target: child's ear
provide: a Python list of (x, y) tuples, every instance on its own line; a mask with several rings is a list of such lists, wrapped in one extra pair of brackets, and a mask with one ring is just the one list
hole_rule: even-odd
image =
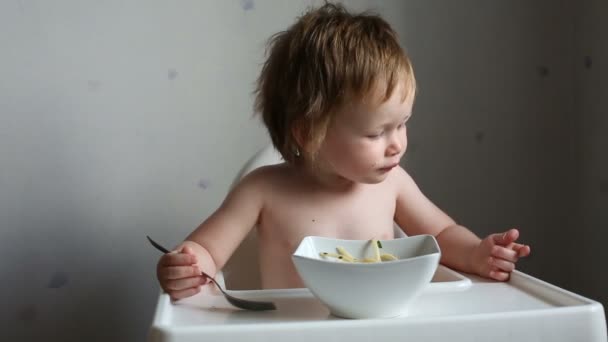
[(294, 139), (297, 145), (298, 146), (293, 146), (294, 149), (306, 150), (307, 146), (307, 141), (306, 137), (307, 133), (307, 130), (304, 124), (300, 122), (297, 122), (292, 125), (291, 132)]

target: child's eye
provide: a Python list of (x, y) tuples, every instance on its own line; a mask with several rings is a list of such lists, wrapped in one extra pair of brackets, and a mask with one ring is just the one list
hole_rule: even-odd
[(384, 133), (385, 132), (380, 132), (376, 134), (370, 134), (366, 136), (367, 138), (372, 139), (377, 139), (381, 137)]

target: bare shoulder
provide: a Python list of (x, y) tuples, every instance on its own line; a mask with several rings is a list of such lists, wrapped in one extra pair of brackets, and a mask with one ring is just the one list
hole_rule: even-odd
[(412, 179), (411, 178), (409, 174), (403, 167), (399, 165), (400, 166), (395, 167), (390, 174), (389, 178), (391, 178), (395, 180), (396, 181), (402, 181), (408, 178)]
[(408, 235), (429, 234), (438, 235), (443, 228), (448, 226), (454, 224), (453, 220), (424, 195), (412, 177), (402, 168), (399, 167), (394, 169), (394, 179), (397, 199), (395, 213), (395, 220), (399, 226), (403, 228)]
[(253, 170), (241, 179), (235, 186), (233, 190), (235, 192), (246, 192), (260, 197), (277, 190), (278, 187), (283, 186), (290, 183), (289, 180), (293, 175), (292, 167), (285, 163), (281, 164), (263, 166)]
[(244, 184), (247, 186), (254, 186), (258, 187), (260, 186), (264, 187), (271, 186), (286, 180), (292, 172), (292, 167), (285, 163), (280, 164), (270, 165), (260, 167), (255, 169), (248, 174), (240, 180), (237, 186)]
[(400, 166), (394, 168), (391, 172), (390, 176), (386, 179), (390, 181), (390, 187), (395, 191), (396, 201), (407, 201), (418, 200), (424, 197), (420, 189), (412, 177), (405, 169)]
[(405, 169), (401, 166), (397, 166), (392, 170), (387, 179), (391, 184), (391, 186), (396, 186), (402, 190), (403, 190), (403, 187), (412, 186), (416, 186), (416, 185), (413, 179)]

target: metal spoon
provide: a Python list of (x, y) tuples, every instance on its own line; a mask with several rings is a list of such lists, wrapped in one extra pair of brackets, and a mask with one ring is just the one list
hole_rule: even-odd
[[(271, 302), (264, 302), (248, 300), (243, 299), (234, 297), (228, 294), (220, 285), (216, 280), (204, 272), (200, 271), (202, 275), (210, 279), (219, 289), (223, 294), (229, 303), (236, 307), (241, 308), (246, 310), (257, 311), (276, 310), (276, 306)], [(157, 249), (166, 254), (171, 252), (147, 236), (147, 238), (152, 245)]]

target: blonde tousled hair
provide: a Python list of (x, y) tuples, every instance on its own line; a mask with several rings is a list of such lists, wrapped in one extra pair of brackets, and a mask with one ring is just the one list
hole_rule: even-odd
[(275, 147), (287, 162), (295, 163), (298, 157), (296, 151), (301, 151), (308, 159), (313, 160), (324, 139), (335, 112), (347, 101), (368, 98), (379, 85), (384, 91), (384, 97), (379, 99), (382, 103), (389, 98), (399, 82), (405, 82), (403, 98), (414, 95), (416, 84), (410, 60), (399, 44), (396, 33), (387, 22), (377, 15), (369, 13), (351, 14), (342, 5), (327, 3), (320, 8), (309, 10), (285, 31), (275, 34), (269, 41), (266, 60), (259, 76), (255, 93), (255, 111), (261, 115)]

